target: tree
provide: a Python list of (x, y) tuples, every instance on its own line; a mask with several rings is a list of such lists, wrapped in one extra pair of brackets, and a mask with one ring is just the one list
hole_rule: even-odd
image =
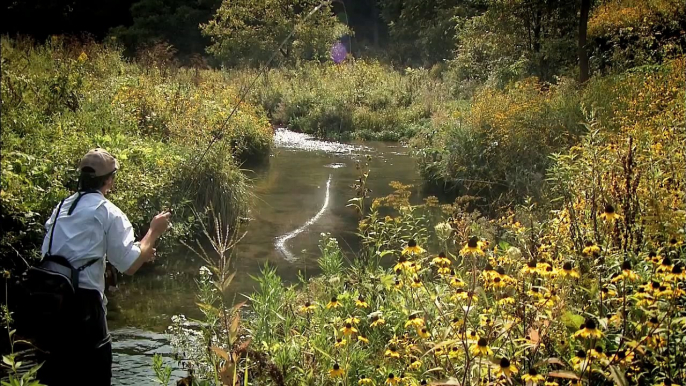
[(482, 6), (484, 0), (441, 0), (437, 1), (415, 0), (380, 0), (381, 17), (387, 23), (392, 41), (390, 49), (391, 58), (401, 63), (416, 63), (424, 65), (429, 65), (452, 58), (455, 47), (455, 30), (458, 17), (473, 17), (475, 10)]
[(322, 3), (317, 0), (224, 0), (213, 19), (201, 26), (203, 34), (212, 40), (207, 50), (226, 65), (245, 64), (255, 66), (267, 62), (274, 52), (293, 30), (293, 35), (280, 50), (275, 63), (293, 63), (299, 60), (321, 60), (327, 58), (332, 44), (346, 34), (350, 33), (349, 29), (334, 16), (329, 3)]
[(578, 47), (579, 65), (580, 75), (579, 80), (582, 84), (587, 81), (589, 77), (589, 64), (588, 55), (586, 47), (588, 18), (590, 9), (590, 0), (581, 0), (581, 9), (580, 13)]
[(185, 57), (204, 52), (209, 40), (202, 35), (199, 28), (200, 24), (209, 21), (213, 14), (220, 4), (220, 0), (140, 0), (132, 5), (130, 10), (133, 21), (132, 25), (115, 27), (110, 33), (123, 43), (130, 55), (141, 47), (150, 46), (162, 41), (170, 43), (181, 57)]
[(494, 84), (503, 85), (513, 80), (534, 74), (543, 80), (550, 81), (557, 75), (568, 72), (576, 64), (577, 54), (578, 3), (573, 1), (555, 0), (513, 0), (509, 1), (487, 0), (487, 10), (478, 16), (459, 19), (456, 36), (457, 44), (457, 56), (452, 63), (459, 77), (477, 83), (489, 80)]

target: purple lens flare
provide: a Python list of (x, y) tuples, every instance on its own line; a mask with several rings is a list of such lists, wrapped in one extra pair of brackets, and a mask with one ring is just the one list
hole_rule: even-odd
[(337, 42), (332, 46), (331, 51), (331, 58), (334, 62), (334, 63), (338, 64), (344, 61), (347, 55), (347, 50), (345, 46), (345, 45), (340, 42)]

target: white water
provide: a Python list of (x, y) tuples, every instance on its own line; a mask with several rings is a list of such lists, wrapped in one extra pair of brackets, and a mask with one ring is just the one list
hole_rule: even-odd
[(297, 259), (295, 255), (287, 248), (286, 243), (289, 240), (295, 237), (304, 231), (318, 220), (325, 212), (329, 204), (330, 192), (330, 187), (332, 179), (332, 175), (329, 175), (326, 185), (326, 189), (324, 202), (320, 210), (300, 227), (277, 238), (275, 244), (276, 248), (283, 254), (288, 261), (293, 261)]

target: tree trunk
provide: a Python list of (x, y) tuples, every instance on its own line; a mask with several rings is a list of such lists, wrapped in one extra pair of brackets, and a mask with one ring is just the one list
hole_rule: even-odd
[(587, 26), (590, 7), (590, 0), (581, 0), (581, 4), (579, 28), (578, 52), (580, 76), (579, 81), (584, 84), (589, 78), (589, 60), (586, 46), (587, 40)]

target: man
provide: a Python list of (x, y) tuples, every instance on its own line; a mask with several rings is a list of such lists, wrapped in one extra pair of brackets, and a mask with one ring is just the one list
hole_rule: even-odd
[[(42, 255), (64, 256), (74, 268), (80, 270), (78, 274), (78, 288), (73, 313), (65, 323), (66, 327), (61, 326), (43, 349), (46, 353), (38, 378), (41, 382), (50, 386), (69, 385), (111, 385), (112, 348), (106, 320), (105, 277), (105, 257), (118, 271), (132, 275), (146, 262), (155, 261), (155, 241), (168, 229), (170, 212), (163, 212), (154, 217), (147, 233), (139, 243), (135, 243), (133, 228), (125, 214), (104, 197), (111, 191), (119, 165), (113, 156), (103, 149), (96, 149), (88, 152), (81, 161), (79, 167), (80, 175), (77, 193), (65, 199), (53, 212), (46, 224), (47, 233), (42, 248)], [(46, 328), (50, 328), (51, 321), (45, 321)]]

